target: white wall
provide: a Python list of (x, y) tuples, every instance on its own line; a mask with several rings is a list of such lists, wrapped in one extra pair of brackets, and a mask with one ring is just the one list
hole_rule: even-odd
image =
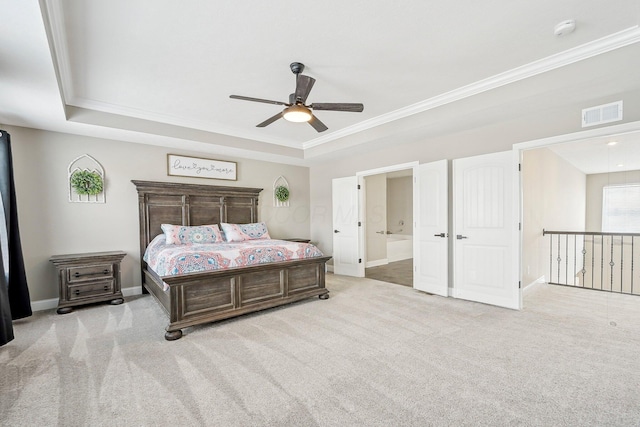
[[(20, 230), (30, 293), (32, 302), (58, 298), (55, 270), (49, 259), (52, 255), (114, 250), (124, 250), (127, 254), (122, 264), (123, 288), (140, 287), (138, 204), (136, 191), (131, 179), (265, 188), (260, 197), (259, 219), (266, 222), (273, 237), (310, 237), (309, 192), (309, 168), (183, 151), (174, 149), (15, 127), (5, 127), (11, 135)], [(106, 204), (68, 203), (67, 168), (70, 162), (82, 154), (89, 154), (100, 162), (106, 173)], [(231, 181), (167, 176), (167, 153), (191, 155), (237, 162), (238, 181)], [(290, 207), (274, 209), (272, 199), (272, 182), (282, 174), (290, 184), (291, 196)]]
[(366, 216), (364, 223), (366, 230), (366, 260), (367, 264), (383, 260), (386, 262), (387, 256), (386, 235), (375, 234), (386, 226), (387, 218), (386, 206), (387, 204), (387, 183), (386, 174), (378, 174), (364, 177), (365, 186)]
[(523, 287), (530, 285), (544, 275), (549, 281), (549, 236), (543, 236), (543, 229), (554, 231), (585, 231), (586, 189), (586, 175), (548, 149), (541, 148), (523, 151), (522, 171), (523, 221), (522, 244), (522, 267)]
[(394, 234), (413, 235), (413, 177), (399, 177), (397, 178), (387, 178), (387, 230)]

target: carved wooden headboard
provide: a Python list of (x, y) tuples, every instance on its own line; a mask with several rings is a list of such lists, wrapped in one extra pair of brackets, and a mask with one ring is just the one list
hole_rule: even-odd
[(256, 188), (235, 187), (177, 183), (173, 182), (158, 182), (131, 180), (138, 192), (139, 208), (140, 240), (141, 258), (149, 242), (156, 236), (162, 233), (161, 227), (163, 223), (189, 226), (211, 224), (218, 224), (222, 222), (233, 223), (250, 223), (258, 221), (258, 197), (262, 189)]

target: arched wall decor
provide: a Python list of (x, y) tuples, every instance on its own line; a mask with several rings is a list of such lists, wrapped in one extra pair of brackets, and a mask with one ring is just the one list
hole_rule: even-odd
[[(68, 174), (67, 178), (69, 202), (80, 203), (106, 203), (105, 173), (104, 169), (98, 161), (88, 154), (85, 154), (78, 157), (71, 162), (68, 167)], [(87, 190), (79, 193), (74, 187), (73, 182), (73, 177), (76, 172), (82, 172), (88, 183)], [(97, 189), (101, 190), (95, 194), (86, 194), (89, 193), (94, 193)]]
[(273, 187), (273, 207), (289, 207), (290, 194), (289, 185), (288, 181), (282, 176), (280, 176), (274, 180)]

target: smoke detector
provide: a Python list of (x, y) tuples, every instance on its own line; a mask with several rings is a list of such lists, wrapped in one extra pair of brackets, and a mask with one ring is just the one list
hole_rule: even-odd
[(554, 34), (557, 36), (563, 36), (570, 33), (574, 31), (576, 24), (575, 25), (575, 20), (571, 19), (572, 20), (566, 20), (559, 23), (554, 27)]

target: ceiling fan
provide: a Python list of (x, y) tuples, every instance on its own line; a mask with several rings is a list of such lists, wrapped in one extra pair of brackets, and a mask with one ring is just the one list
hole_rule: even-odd
[(315, 116), (312, 111), (318, 111), (322, 110), (329, 111), (362, 112), (364, 107), (362, 103), (316, 103), (305, 105), (308, 96), (316, 80), (311, 77), (301, 74), (304, 69), (304, 64), (298, 62), (294, 62), (289, 65), (291, 70), (296, 76), (296, 85), (295, 92), (289, 95), (289, 103), (236, 95), (230, 95), (230, 98), (285, 106), (284, 110), (261, 123), (256, 127), (265, 127), (279, 119), (282, 118), (292, 122), (307, 122), (318, 132), (323, 132), (329, 128)]

